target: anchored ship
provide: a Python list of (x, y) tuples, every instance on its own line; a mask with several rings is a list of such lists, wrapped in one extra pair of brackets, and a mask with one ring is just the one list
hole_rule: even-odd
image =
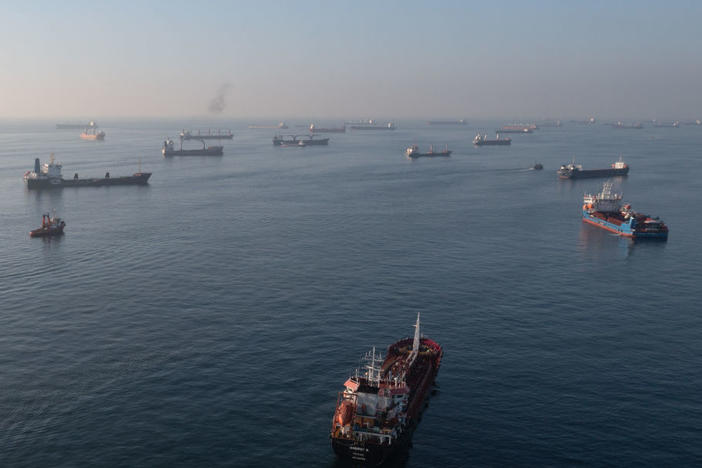
[(653, 239), (666, 240), (668, 236), (668, 227), (659, 218), (655, 218), (633, 211), (628, 203), (622, 206), (622, 194), (612, 192), (612, 186), (611, 182), (606, 182), (601, 192), (595, 195), (589, 194), (584, 195), (582, 211), (583, 221), (622, 236), (638, 239)]
[(427, 122), (430, 125), (465, 125), (468, 123), (463, 119), (459, 119), (461, 120), (431, 120)]
[(34, 171), (25, 172), (24, 179), (28, 189), (39, 189), (73, 187), (89, 187), (119, 185), (146, 185), (152, 173), (144, 173), (140, 171), (130, 176), (111, 177), (109, 172), (106, 173), (104, 178), (93, 178), (81, 179), (76, 172), (71, 180), (62, 178), (62, 165), (55, 162), (52, 153), (50, 163), (41, 164), (39, 158), (35, 159)]
[(310, 124), (309, 129), (310, 133), (345, 133), (346, 129), (345, 125), (341, 127), (332, 127), (324, 128), (316, 127), (315, 124)]
[(275, 135), (272, 139), (274, 146), (279, 146), (288, 147), (292, 146), (299, 147), (313, 146), (328, 145), (329, 141), (329, 138), (316, 138), (315, 135)]
[(353, 463), (378, 467), (400, 449), (407, 448), (439, 369), (443, 353), (442, 347), (433, 340), (420, 335), (420, 318), (418, 314), (413, 338), (403, 338), (390, 346), (384, 359), (372, 349), (365, 357), (363, 371), (358, 369), (344, 384), (344, 390), (339, 393), (330, 433), (333, 449), (339, 457), (350, 459)]
[(652, 119), (652, 126), (662, 128), (666, 127), (671, 128), (677, 128), (680, 126), (680, 122), (676, 120), (677, 121), (667, 122), (660, 122), (654, 119), (653, 121)]
[(33, 230), (29, 232), (30, 237), (50, 237), (63, 235), (66, 224), (62, 219), (55, 216), (52, 216), (48, 213), (42, 215), (42, 222), (41, 227)]
[(105, 136), (105, 132), (100, 130), (100, 131), (97, 130), (97, 126), (95, 122), (91, 121), (81, 134), (80, 137), (85, 140), (104, 140)]
[(179, 149), (175, 149), (175, 142), (171, 139), (165, 140), (162, 147), (162, 153), (164, 157), (183, 156), (223, 156), (223, 146), (207, 146), (204, 140), (200, 139), (203, 147), (199, 149), (183, 149), (183, 137), (180, 140), (180, 145)]
[(389, 122), (386, 124), (382, 125), (373, 120), (369, 120), (367, 121), (363, 121), (350, 124), (350, 128), (354, 130), (395, 130), (395, 126), (393, 122)]
[(602, 169), (584, 170), (581, 165), (575, 163), (574, 161), (565, 165), (561, 165), (557, 172), (559, 177), (563, 179), (593, 178), (600, 177), (623, 176), (628, 175), (629, 167), (621, 158), (619, 160), (612, 164), (610, 168)]
[(511, 145), (511, 138), (506, 137), (502, 139), (499, 134), (500, 133), (496, 133), (496, 139), (488, 139), (487, 134), (482, 135), (478, 133), (473, 140), (473, 144), (477, 146), (494, 145)]
[(199, 129), (196, 134), (190, 131), (182, 130), (180, 137), (184, 140), (189, 140), (193, 139), (197, 140), (214, 139), (220, 140), (223, 139), (233, 139), (233, 133), (229, 130), (224, 130), (218, 129), (214, 132), (210, 129), (208, 129), (207, 133), (202, 133)]
[(642, 129), (643, 125), (642, 124), (637, 122), (635, 123), (630, 124), (626, 124), (621, 121), (617, 121), (617, 122), (610, 124), (611, 127), (617, 129)]
[(516, 124), (514, 125), (506, 125), (499, 129), (497, 133), (532, 133), (536, 129), (537, 129), (536, 125), (532, 124)]
[(428, 157), (447, 157), (451, 155), (452, 151), (445, 147), (444, 151), (437, 152), (433, 150), (433, 145), (431, 145), (428, 152), (424, 153), (420, 152), (420, 151), (417, 145), (412, 145), (406, 149), (405, 153), (407, 157), (411, 158)]
[(286, 129), (289, 127), (284, 123), (286, 122), (279, 122), (279, 124), (275, 125), (265, 125), (253, 124), (248, 126), (249, 129)]

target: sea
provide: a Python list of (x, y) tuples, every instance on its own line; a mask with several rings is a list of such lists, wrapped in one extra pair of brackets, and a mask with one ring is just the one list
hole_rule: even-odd
[[(396, 121), (397, 130), (330, 134), (328, 147), (273, 147), (274, 129), (249, 129), (247, 124), (272, 122), (217, 119), (103, 119), (104, 141), (82, 141), (77, 130), (56, 130), (57, 120), (1, 120), (0, 133), (0, 465), (10, 467), (133, 467), (137, 466), (348, 467), (331, 450), (329, 431), (338, 393), (364, 353), (411, 335), (419, 313), (423, 332), (446, 350), (434, 390), (408, 451), (392, 462), (399, 467), (599, 466), (689, 466), (702, 464), (702, 249), (699, 244), (702, 233), (702, 127), (622, 129), (564, 121), (561, 127), (514, 135), (511, 147), (473, 147), (475, 132), (489, 133), (509, 120), (469, 121), (467, 125), (430, 126), (424, 121)], [(607, 167), (621, 157), (632, 167), (628, 177), (611, 180), (635, 210), (661, 217), (671, 229), (668, 242), (633, 242), (581, 222), (582, 194), (601, 190), (603, 179), (559, 180), (555, 170), (574, 159), (586, 168)], [(65, 178), (153, 172), (148, 185), (27, 191), (22, 174), (52, 157), (62, 164)], [(161, 157), (161, 144), (184, 129), (231, 128), (222, 157)], [(41, 214), (54, 212), (67, 222), (65, 237), (46, 240), (29, 238), (28, 231), (41, 225)], [(451, 157), (408, 160), (403, 153), (409, 145), (453, 149)], [(304, 134), (310, 121), (300, 118), (280, 133)], [(328, 121), (316, 126), (339, 126), (342, 122)]]

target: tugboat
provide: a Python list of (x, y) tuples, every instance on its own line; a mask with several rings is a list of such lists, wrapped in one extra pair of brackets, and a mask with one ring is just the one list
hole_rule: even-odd
[(445, 147), (444, 151), (436, 152), (433, 150), (433, 146), (430, 146), (428, 153), (421, 153), (417, 145), (413, 145), (408, 147), (405, 152), (407, 157), (411, 158), (428, 157), (447, 157), (451, 155), (452, 151)]
[(478, 133), (473, 140), (473, 144), (476, 146), (484, 146), (489, 145), (487, 146), (502, 145), (511, 145), (512, 139), (507, 137), (501, 138), (498, 131), (495, 139), (488, 139), (487, 134), (482, 135)]
[(622, 205), (622, 194), (612, 192), (612, 182), (605, 182), (601, 193), (594, 195), (588, 194), (584, 195), (582, 211), (583, 221), (622, 236), (637, 239), (649, 239), (668, 240), (668, 227), (658, 218), (653, 218), (644, 214), (634, 212), (629, 204)]
[(201, 133), (199, 129), (196, 135), (190, 131), (182, 130), (180, 137), (184, 140), (189, 140), (194, 139), (198, 140), (213, 139), (221, 140), (222, 139), (233, 139), (233, 134), (230, 129), (225, 131), (219, 129), (214, 132), (210, 129), (208, 129), (207, 133)]
[(29, 232), (30, 237), (50, 237), (63, 235), (66, 224), (62, 219), (55, 216), (51, 216), (47, 213), (42, 215), (42, 226)]
[(418, 314), (413, 338), (405, 338), (389, 346), (385, 360), (372, 349), (364, 358), (365, 365), (362, 372), (358, 369), (344, 384), (344, 390), (338, 394), (336, 409), (333, 417), (330, 435), (333, 449), (338, 456), (354, 463), (369, 466), (381, 465), (400, 449), (409, 447), (412, 436), (439, 369), (443, 353), (442, 347), (433, 340), (420, 335), (420, 318)]
[(80, 137), (85, 140), (98, 140), (102, 141), (105, 137), (105, 131), (98, 131), (95, 122), (91, 121), (81, 134)]
[(175, 149), (175, 142), (171, 139), (165, 140), (162, 147), (162, 153), (164, 157), (181, 156), (223, 156), (223, 146), (210, 146), (208, 147), (203, 139), (199, 139), (203, 146), (201, 149), (183, 149), (183, 137), (180, 140), (180, 149)]
[(140, 171), (130, 176), (111, 177), (109, 172), (106, 173), (104, 178), (96, 178), (80, 179), (76, 172), (72, 179), (64, 179), (61, 172), (62, 165), (54, 162), (53, 153), (49, 163), (41, 164), (39, 158), (35, 159), (34, 171), (27, 171), (23, 177), (28, 189), (41, 189), (71, 187), (91, 187), (113, 185), (146, 185), (151, 175), (151, 172), (145, 173)]
[(601, 177), (624, 176), (628, 175), (629, 170), (629, 166), (623, 162), (620, 155), (620, 160), (612, 164), (610, 168), (602, 169), (584, 170), (581, 165), (575, 164), (574, 161), (565, 165), (561, 165), (557, 172), (560, 179), (569, 179), (590, 178)]
[(293, 146), (298, 147), (315, 146), (328, 145), (329, 141), (329, 138), (316, 138), (315, 135), (275, 135), (273, 139), (272, 139), (274, 146), (289, 147)]

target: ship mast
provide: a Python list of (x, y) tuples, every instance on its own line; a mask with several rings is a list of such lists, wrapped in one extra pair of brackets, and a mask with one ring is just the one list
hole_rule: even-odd
[(419, 352), (420, 344), (420, 314), (418, 311), (417, 320), (415, 326), (415, 331), (412, 350), (409, 357), (410, 365), (414, 362)]

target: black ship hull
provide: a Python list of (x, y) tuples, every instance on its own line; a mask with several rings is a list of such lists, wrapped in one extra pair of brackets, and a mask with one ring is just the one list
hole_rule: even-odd
[(485, 140), (487, 141), (483, 141), (476, 143), (473, 144), (476, 146), (496, 146), (507, 145), (511, 145), (511, 140)]
[(137, 173), (131, 176), (99, 178), (90, 178), (82, 179), (78, 178), (70, 179), (27, 179), (27, 189), (36, 190), (71, 187), (95, 187), (125, 185), (147, 185), (150, 177), (152, 173)]
[(381, 126), (373, 126), (355, 125), (351, 125), (350, 128), (354, 130), (395, 130), (395, 127)]
[(629, 171), (628, 167), (620, 169), (606, 169), (584, 170), (559, 170), (558, 173), (559, 177), (563, 179), (570, 179), (593, 178), (604, 177), (627, 176)]
[(413, 159), (421, 157), (447, 157), (451, 156), (452, 152), (453, 151), (445, 151), (445, 152), (423, 153), (414, 153), (410, 155), (408, 156)]
[(184, 156), (223, 156), (223, 147), (219, 146), (212, 146), (206, 149), (179, 150), (163, 150), (163, 157)]
[(332, 447), (337, 456), (362, 466), (371, 466), (375, 467), (380, 466), (392, 459), (398, 458), (403, 454), (407, 453), (416, 424), (409, 428), (391, 445), (370, 443), (356, 442), (352, 440), (332, 438)]

